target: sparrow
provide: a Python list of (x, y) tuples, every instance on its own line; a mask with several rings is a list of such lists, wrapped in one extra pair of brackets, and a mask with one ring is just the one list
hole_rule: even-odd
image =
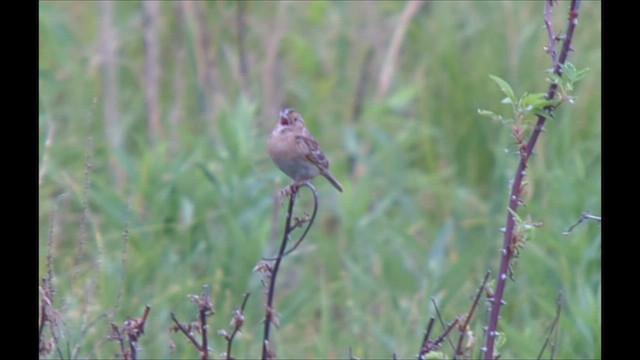
[(283, 192), (288, 193), (293, 188), (301, 185), (321, 174), (337, 189), (342, 193), (343, 187), (329, 171), (329, 162), (319, 144), (306, 127), (303, 119), (299, 112), (288, 107), (280, 112), (279, 120), (268, 139), (267, 146), (268, 152), (273, 161), (279, 168), (283, 172), (295, 181)]

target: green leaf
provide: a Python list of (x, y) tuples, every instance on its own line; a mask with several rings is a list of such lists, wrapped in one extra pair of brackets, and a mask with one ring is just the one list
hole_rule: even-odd
[(510, 85), (504, 80), (498, 77), (493, 75), (489, 75), (492, 80), (497, 83), (503, 93), (507, 96), (510, 101), (511, 102), (507, 102), (505, 98), (502, 103), (515, 103), (516, 101), (516, 97)]
[(587, 68), (581, 70), (577, 70), (573, 64), (569, 62), (566, 63), (562, 65), (563, 74), (565, 74), (569, 82), (575, 82), (580, 80), (586, 76), (586, 75), (590, 70), (591, 69)]
[(527, 111), (532, 110), (541, 110), (548, 106), (556, 106), (559, 104), (559, 100), (553, 99), (546, 99), (546, 93), (534, 93), (532, 94), (526, 94), (522, 99), (522, 105)]
[(489, 117), (494, 120), (498, 121), (502, 121), (503, 120), (502, 116), (491, 111), (482, 109), (478, 109), (478, 114), (484, 116)]

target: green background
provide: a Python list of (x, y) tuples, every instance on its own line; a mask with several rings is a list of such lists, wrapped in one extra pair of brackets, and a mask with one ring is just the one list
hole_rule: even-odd
[[(199, 355), (181, 334), (169, 334), (171, 311), (182, 321), (195, 321), (198, 311), (187, 295), (201, 293), (203, 284), (210, 284), (216, 313), (209, 321), (212, 333), (226, 327), (245, 292), (251, 292), (242, 334), (234, 341), (234, 357), (260, 357), (265, 297), (260, 274), (251, 272), (262, 256), (272, 255), (279, 243), (286, 207), (274, 206), (274, 194), (290, 181), (270, 161), (264, 147), (282, 106), (291, 106), (300, 111), (331, 162), (331, 170), (346, 190), (339, 194), (323, 177), (313, 181), (321, 196), (318, 217), (303, 245), (284, 261), (277, 284), (276, 306), (281, 326), (272, 333), (272, 343), (279, 358), (345, 358), (350, 350), (360, 358), (416, 357), (428, 319), (436, 314), (430, 298), (434, 298), (446, 322), (466, 313), (487, 269), (497, 272), (509, 187), (518, 160), (510, 126), (478, 115), (480, 107), (508, 115), (511, 107), (500, 103), (504, 96), (489, 75), (505, 78), (518, 94), (547, 91), (545, 70), (550, 67), (544, 18), (544, 2), (427, 2), (414, 9), (404, 2), (160, 2), (156, 9), (144, 2), (55, 2), (39, 2), (39, 150), (42, 173), (39, 194), (39, 275), (53, 271), (60, 347), (64, 357), (113, 358), (119, 351), (117, 344), (107, 341), (111, 323), (141, 316), (145, 303), (153, 307), (140, 346), (140, 358), (195, 358)], [(521, 250), (513, 279), (508, 284), (499, 329), (506, 337), (501, 358), (530, 358), (538, 355), (555, 314), (558, 291), (563, 294), (556, 358), (600, 358), (601, 346), (601, 237), (598, 223), (584, 222), (569, 235), (561, 234), (587, 210), (599, 215), (601, 204), (601, 2), (583, 2), (569, 60), (579, 69), (590, 68), (588, 76), (576, 85), (574, 104), (563, 104), (547, 123), (527, 172), (527, 195), (519, 217), (543, 224)], [(473, 357), (478, 357), (489, 307), (483, 300), (473, 321)], [(553, 29), (565, 33), (568, 1), (554, 6)], [(210, 335), (213, 358), (225, 350), (224, 339)], [(152, 125), (148, 117), (156, 110), (159, 122)], [(451, 346), (446, 342), (442, 349), (451, 358)], [(170, 338), (177, 344), (174, 354), (169, 351)], [(146, 75), (157, 73), (155, 86)], [(54, 351), (42, 357), (59, 358)]]

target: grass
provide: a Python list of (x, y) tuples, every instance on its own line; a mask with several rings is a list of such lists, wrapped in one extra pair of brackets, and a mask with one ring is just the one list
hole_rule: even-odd
[[(199, 356), (180, 334), (173, 334), (177, 352), (169, 353), (170, 311), (182, 321), (196, 320), (197, 310), (186, 295), (199, 294), (208, 282), (216, 313), (210, 320), (212, 332), (226, 327), (246, 292), (250, 292), (243, 332), (234, 342), (234, 355), (239, 358), (260, 356), (265, 299), (260, 274), (250, 272), (262, 256), (274, 255), (284, 218), (284, 206), (273, 222), (273, 194), (289, 182), (269, 160), (264, 147), (279, 107), (289, 105), (299, 109), (330, 159), (332, 171), (346, 189), (341, 195), (321, 178), (314, 181), (321, 197), (318, 218), (301, 248), (283, 262), (276, 301), (281, 326), (271, 334), (279, 358), (346, 358), (350, 347), (359, 358), (413, 357), (417, 354), (428, 318), (436, 315), (430, 297), (435, 298), (446, 322), (467, 311), (487, 269), (497, 269), (509, 187), (517, 162), (509, 127), (477, 115), (478, 107), (506, 113), (501, 94), (488, 74), (507, 79), (517, 93), (545, 91), (544, 70), (551, 64), (542, 47), (546, 44), (541, 2), (431, 2), (423, 4), (408, 25), (389, 90), (379, 90), (379, 76), (388, 46), (406, 5), (398, 2), (316, 2), (244, 2), (242, 16), (246, 26), (240, 43), (236, 3), (159, 3), (157, 33), (161, 137), (152, 132), (147, 121), (142, 3), (114, 3), (112, 24), (105, 25), (105, 11), (98, 2), (40, 2), (40, 33), (40, 160), (47, 153), (47, 164), (40, 189), (40, 277), (47, 275), (49, 253), (54, 274), (54, 307), (60, 313), (59, 338), (63, 357), (110, 358), (120, 351), (116, 343), (106, 341), (111, 321), (121, 324), (129, 316), (140, 317), (147, 303), (152, 307), (141, 341), (140, 358), (182, 358)], [(577, 85), (575, 104), (560, 107), (554, 120), (548, 122), (528, 170), (529, 194), (519, 216), (545, 223), (521, 252), (513, 283), (508, 283), (500, 328), (508, 340), (499, 350), (503, 358), (535, 357), (544, 342), (546, 329), (554, 318), (557, 291), (564, 296), (556, 355), (560, 358), (600, 358), (601, 320), (600, 229), (596, 223), (585, 222), (567, 236), (561, 234), (586, 210), (600, 214), (601, 161), (600, 60), (600, 2), (584, 2), (570, 60), (578, 69), (591, 68), (589, 75)], [(117, 115), (122, 143), (114, 148), (114, 134), (107, 131), (110, 121), (105, 58), (101, 44), (104, 29), (112, 29), (118, 47), (114, 62)], [(473, 326), (478, 356), (487, 306), (482, 303)], [(556, 31), (565, 27), (566, 2), (554, 7)], [(209, 340), (215, 356), (227, 349), (224, 339), (212, 333)], [(77, 266), (73, 263), (83, 236), (85, 250)], [(52, 124), (55, 128), (49, 148), (44, 144)], [(361, 99), (356, 94), (360, 82), (364, 83)], [(128, 232), (123, 261), (123, 232)], [(242, 72), (240, 46), (247, 70)], [(57, 351), (42, 357), (59, 358)]]

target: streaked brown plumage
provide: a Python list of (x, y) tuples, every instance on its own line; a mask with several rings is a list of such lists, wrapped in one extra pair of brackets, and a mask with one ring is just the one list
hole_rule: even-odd
[(300, 114), (295, 110), (288, 108), (280, 111), (280, 118), (269, 138), (267, 146), (269, 154), (276, 165), (287, 175), (294, 180), (294, 185), (300, 185), (314, 178), (320, 174), (329, 180), (335, 188), (342, 192), (344, 187), (336, 180), (329, 170), (329, 162), (318, 143), (305, 126), (304, 121)]

